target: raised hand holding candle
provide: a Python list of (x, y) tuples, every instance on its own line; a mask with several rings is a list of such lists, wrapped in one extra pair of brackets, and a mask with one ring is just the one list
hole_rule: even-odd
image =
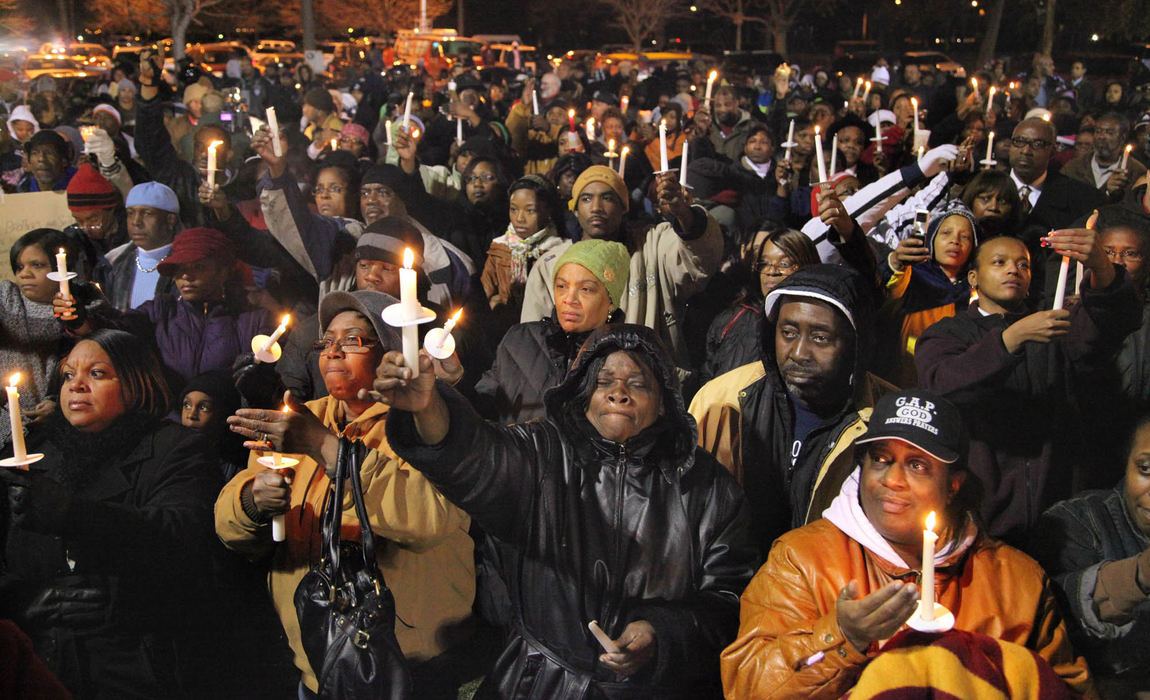
[(815, 155), (820, 183), (824, 183), (828, 181), (826, 170), (826, 165), (823, 158), (823, 151), (820, 125), (814, 126), (814, 135)]
[(276, 157), (282, 157), (283, 154), (276, 111), (274, 107), (268, 107), (266, 111), (267, 122), (273, 139), (273, 152)]
[[(292, 457), (286, 457), (273, 449), (269, 455), (261, 456), (255, 460), (261, 465), (276, 471), (290, 469), (298, 464), (300, 460)], [(286, 538), (285, 514), (281, 513), (273, 516), (272, 521), (272, 538), (274, 542), (283, 542)], [(292, 409), (287, 404), (282, 409), (282, 413), (291, 413)]]
[(20, 372), (9, 377), (9, 382), (6, 388), (7, 393), (13, 451), (13, 460), (19, 462), (27, 458), (19, 399), (18, 384), (21, 377)]
[(64, 248), (60, 248), (55, 256), (60, 295), (65, 300), (71, 300), (70, 291), (70, 286), (66, 260), (66, 252)]
[(618, 173), (620, 177), (624, 177), (625, 172), (625, 168), (627, 156), (629, 152), (629, 146), (624, 146), (621, 151), (620, 156), (619, 166)]
[(986, 115), (990, 117), (993, 107), (993, 103), (996, 92), (997, 91), (996, 86), (991, 86), (988, 95), (987, 103), (986, 108)]
[(413, 96), (413, 92), (409, 91), (406, 101), (402, 125), (405, 130), (409, 129)]
[(685, 139), (683, 144), (680, 167), (679, 183), (681, 187), (687, 187), (688, 154), (689, 144), (689, 140)]
[(217, 149), (223, 145), (223, 141), (215, 140), (208, 144), (207, 165), (207, 180), (209, 188), (215, 187), (215, 175), (217, 167)]
[(665, 172), (669, 170), (669, 164), (666, 133), (666, 119), (661, 119), (659, 126), (660, 152), (660, 172)]
[(1132, 150), (1133, 146), (1128, 143), (1125, 147), (1122, 158), (1120, 168), (1123, 172), (1127, 171), (1128, 163), (1129, 156)]
[(711, 102), (713, 86), (718, 76), (717, 70), (712, 70), (709, 74), (705, 90), (705, 96), (704, 101), (707, 105)]
[(836, 165), (837, 161), (837, 152), (838, 134), (836, 133), (833, 138), (832, 143), (832, 154), (830, 158), (830, 173), (832, 177), (837, 173)]
[(922, 590), (921, 617), (929, 622), (935, 619), (935, 565), (934, 561), (935, 549), (938, 537), (934, 530), (936, 523), (935, 511), (931, 511), (926, 518), (926, 528), (923, 532), (922, 575)]

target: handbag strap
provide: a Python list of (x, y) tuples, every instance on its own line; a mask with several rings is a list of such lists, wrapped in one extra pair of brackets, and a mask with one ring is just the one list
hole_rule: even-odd
[(354, 503), (361, 530), (361, 546), (365, 569), (370, 572), (374, 572), (377, 567), (375, 555), (375, 547), (374, 534), (371, 529), (363, 493), (360, 471), (360, 465), (364, 445), (348, 442), (348, 452), (347, 469), (351, 482)]
[(332, 564), (332, 569), (337, 577), (340, 571), (340, 535), (342, 516), (343, 485), (346, 474), (350, 443), (341, 439), (338, 446), (335, 475), (331, 481), (328, 494), (329, 501), (326, 505), (322, 519), (322, 547), (328, 559)]

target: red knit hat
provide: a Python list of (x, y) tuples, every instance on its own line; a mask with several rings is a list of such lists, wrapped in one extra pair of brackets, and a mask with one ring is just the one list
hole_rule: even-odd
[(214, 259), (225, 267), (234, 266), (236, 253), (234, 244), (221, 232), (208, 228), (191, 228), (181, 232), (175, 237), (169, 254), (157, 268), (161, 275), (172, 276), (177, 266), (194, 262), (208, 258)]
[(91, 163), (84, 161), (78, 166), (77, 171), (66, 188), (68, 208), (74, 212), (107, 209), (113, 208), (121, 204), (122, 198), (119, 190), (103, 177)]

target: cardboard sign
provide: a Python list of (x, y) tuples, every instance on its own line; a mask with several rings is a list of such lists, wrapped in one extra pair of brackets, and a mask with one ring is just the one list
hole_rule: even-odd
[[(76, 222), (67, 206), (67, 197), (65, 191), (32, 193), (6, 194), (0, 200), (0, 252), (5, 259), (13, 244), (26, 233), (37, 228), (52, 228), (61, 230)], [(15, 277), (6, 260), (0, 267), (0, 278), (14, 281)]]

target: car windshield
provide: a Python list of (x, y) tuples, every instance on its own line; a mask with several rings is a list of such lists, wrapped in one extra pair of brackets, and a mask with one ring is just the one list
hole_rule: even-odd
[(481, 53), (483, 46), (480, 42), (464, 41), (444, 41), (442, 44), (444, 55), (456, 57), (461, 56), (473, 56)]

